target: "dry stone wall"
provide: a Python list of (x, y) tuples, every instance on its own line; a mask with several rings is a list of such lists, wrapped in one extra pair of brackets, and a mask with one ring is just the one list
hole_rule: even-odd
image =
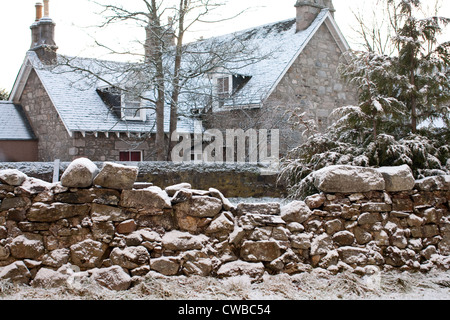
[(177, 275), (227, 277), (245, 274), (255, 278), (261, 277), (265, 272), (294, 274), (320, 268), (333, 273), (345, 271), (368, 274), (385, 269), (394, 269), (426, 272), (435, 268), (450, 269), (450, 176), (432, 177), (415, 182), (408, 167), (372, 169), (342, 166), (329, 167), (314, 173), (313, 184), (322, 191), (301, 201), (295, 201), (283, 206), (278, 203), (241, 203), (235, 206), (217, 189), (195, 190), (187, 182), (162, 189), (156, 186), (141, 189), (134, 184), (139, 169), (106, 162), (101, 170), (87, 159), (77, 159), (68, 167), (60, 182), (52, 184), (29, 177), (17, 170), (0, 170), (0, 280), (39, 286), (79, 285), (86, 281), (93, 281), (113, 290), (125, 290), (148, 275), (173, 276)]

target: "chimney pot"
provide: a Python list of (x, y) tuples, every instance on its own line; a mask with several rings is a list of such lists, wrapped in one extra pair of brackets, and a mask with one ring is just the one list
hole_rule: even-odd
[(36, 6), (36, 20), (34, 21), (39, 21), (42, 17), (42, 7), (43, 7), (42, 3), (36, 3), (35, 8)]
[(44, 17), (49, 17), (50, 15), (49, 0), (44, 0)]

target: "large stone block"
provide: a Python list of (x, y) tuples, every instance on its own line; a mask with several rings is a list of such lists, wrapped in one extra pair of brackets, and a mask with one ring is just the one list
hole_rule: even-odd
[(89, 214), (90, 206), (86, 204), (82, 205), (72, 205), (63, 203), (59, 203), (47, 204), (36, 202), (38, 203), (34, 203), (27, 214), (27, 220), (34, 222), (53, 222), (57, 221), (61, 219), (70, 218), (78, 216), (85, 216)]
[(0, 211), (5, 211), (11, 209), (16, 209), (23, 208), (28, 209), (31, 205), (31, 201), (29, 198), (21, 197), (14, 197), (12, 198), (6, 198), (1, 202)]
[(7, 169), (3, 170), (0, 170), (0, 181), (9, 185), (14, 186), (20, 186), (26, 179), (27, 177), (28, 176), (16, 169)]
[(159, 214), (163, 214), (163, 209), (167, 209), (171, 208), (171, 204), (170, 199), (166, 192), (158, 187), (149, 187), (149, 188), (137, 190), (124, 190), (122, 193), (120, 205), (126, 208), (132, 208), (136, 209), (140, 212), (151, 214), (152, 213)]
[(402, 165), (404, 166), (392, 167), (383, 167), (375, 169), (380, 173), (381, 173), (385, 181), (385, 185), (386, 191), (390, 192), (409, 191), (413, 189), (415, 184), (415, 180), (412, 171), (408, 165)]
[(174, 205), (175, 212), (181, 211), (190, 216), (201, 218), (214, 217), (220, 213), (222, 209), (223, 205), (221, 200), (216, 198), (205, 196), (192, 196), (192, 198), (187, 201)]
[(208, 239), (205, 235), (200, 235), (196, 236), (186, 232), (182, 232), (175, 230), (165, 234), (162, 238), (162, 244), (164, 249), (175, 251), (200, 250), (201, 250)]
[(36, 259), (44, 254), (45, 250), (43, 241), (41, 236), (30, 234), (26, 236), (25, 235), (21, 235), (13, 239), (10, 245), (10, 250), (12, 256), (18, 259)]
[(124, 221), (128, 219), (128, 215), (125, 213), (123, 209), (116, 207), (98, 204), (92, 204), (91, 210), (91, 214), (92, 220), (99, 222), (104, 222), (109, 221), (116, 222), (120, 222)]
[(449, 191), (450, 189), (450, 175), (446, 175), (442, 176), (438, 176), (428, 177), (423, 179), (417, 180), (414, 187), (421, 191)]
[(94, 179), (94, 184), (102, 187), (107, 188), (122, 190), (131, 190), (137, 178), (138, 172), (138, 167), (130, 166), (126, 166), (109, 162), (105, 162), (103, 167), (100, 171), (98, 175)]
[(374, 169), (369, 168), (341, 165), (332, 166), (326, 167), (313, 173), (314, 186), (321, 191), (331, 193), (353, 193), (375, 191), (385, 189), (385, 181), (381, 173)]
[(93, 162), (88, 159), (84, 158), (80, 158), (71, 162), (61, 177), (61, 182), (62, 186), (66, 187), (81, 188), (87, 188), (92, 186), (94, 179), (99, 172), (98, 168)]

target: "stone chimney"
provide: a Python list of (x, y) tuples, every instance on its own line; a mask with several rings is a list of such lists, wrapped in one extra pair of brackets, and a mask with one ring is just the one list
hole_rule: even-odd
[(297, 0), (297, 2), (295, 5), (297, 11), (296, 20), (296, 26), (297, 24), (296, 30), (297, 32), (302, 31), (308, 28), (315, 19), (322, 9), (328, 8), (334, 16), (335, 10), (331, 0)]
[[(30, 28), (32, 31), (32, 43), (30, 49), (31, 51), (35, 51), (42, 62), (49, 64), (53, 63), (56, 59), (56, 51), (58, 48), (54, 40), (55, 24), (49, 16), (49, 0), (44, 0), (44, 6), (40, 3), (36, 3), (36, 21), (32, 24)], [(44, 8), (44, 13), (43, 15), (42, 8)]]

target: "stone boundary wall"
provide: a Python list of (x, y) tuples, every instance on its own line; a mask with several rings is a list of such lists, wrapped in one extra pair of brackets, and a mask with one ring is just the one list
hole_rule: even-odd
[[(211, 187), (221, 190), (222, 193), (229, 198), (240, 197), (271, 197), (278, 198), (286, 195), (284, 186), (276, 180), (278, 176), (276, 173), (266, 174), (268, 168), (261, 165), (241, 164), (223, 164), (205, 163), (201, 164), (187, 163), (157, 162), (140, 162), (131, 164), (138, 167), (139, 171), (136, 181), (142, 183), (152, 183), (162, 188), (181, 183), (188, 183), (198, 189), (208, 189)], [(48, 182), (52, 182), (54, 166), (54, 162), (0, 162), (0, 170), (11, 169), (15, 169), (20, 171), (31, 177), (37, 178)], [(61, 162), (60, 165), (59, 175), (61, 176), (71, 162)], [(102, 167), (104, 162), (94, 162), (99, 168)], [(116, 163), (126, 165), (130, 165), (130, 163), (120, 162)]]
[(16, 170), (0, 170), (0, 280), (42, 287), (65, 285), (81, 285), (86, 281), (94, 281), (112, 290), (125, 290), (147, 276), (201, 275), (222, 278), (245, 274), (258, 280), (265, 272), (294, 274), (318, 268), (334, 273), (349, 271), (361, 274), (371, 274), (384, 270), (394, 269), (426, 272), (436, 268), (450, 270), (450, 176), (432, 177), (415, 182), (408, 167), (372, 169), (342, 166), (334, 166), (315, 172), (313, 182), (321, 192), (300, 201), (294, 201), (282, 207), (279, 203), (241, 204), (233, 206), (218, 189), (196, 190), (187, 183), (171, 186), (164, 189), (154, 186), (143, 189), (133, 189), (139, 168), (106, 163), (100, 171), (95, 164), (86, 159), (79, 159), (70, 164), (59, 183), (51, 184), (35, 178), (31, 178)]

